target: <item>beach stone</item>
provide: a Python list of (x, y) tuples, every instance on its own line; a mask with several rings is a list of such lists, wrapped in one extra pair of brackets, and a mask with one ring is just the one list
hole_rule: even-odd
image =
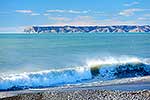
[(98, 90), (88, 89), (86, 90), (81, 90), (65, 91), (49, 91), (38, 93), (18, 94), (20, 95), (4, 98), (0, 99), (2, 100), (150, 100), (150, 92), (149, 90), (137, 91), (116, 91), (102, 90)]

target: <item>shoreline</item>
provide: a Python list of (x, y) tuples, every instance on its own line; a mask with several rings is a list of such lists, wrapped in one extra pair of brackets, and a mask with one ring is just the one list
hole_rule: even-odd
[(125, 33), (128, 32), (150, 32), (150, 26), (148, 25), (130, 25), (132, 26), (128, 25), (112, 25), (106, 26), (108, 25), (104, 26), (70, 26), (66, 25), (68, 26), (32, 26), (24, 28), (24, 32), (28, 33), (32, 33), (36, 32), (37, 33), (45, 33), (49, 32), (54, 33), (75, 33), (73, 32), (77, 33), (80, 32), (78, 33), (82, 32), (91, 33), (97, 32), (95, 33), (102, 32), (112, 32), (112, 33), (117, 32), (121, 32)]
[(150, 98), (150, 81), (148, 80), (149, 78), (146, 80), (142, 80), (134, 82), (128, 83), (115, 84), (99, 85), (87, 86), (63, 87), (44, 88), (42, 89), (30, 89), (26, 90), (14, 91), (0, 92), (0, 100), (85, 100), (89, 99), (92, 100), (98, 99), (96, 100), (118, 100), (132, 100), (130, 99), (137, 100), (149, 100)]

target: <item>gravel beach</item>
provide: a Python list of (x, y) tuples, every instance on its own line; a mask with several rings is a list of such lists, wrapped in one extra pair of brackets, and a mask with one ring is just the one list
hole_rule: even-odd
[(137, 91), (118, 91), (102, 90), (97, 90), (90, 89), (86, 90), (82, 90), (68, 91), (49, 91), (38, 93), (19, 94), (19, 95), (11, 97), (9, 97), (1, 99), (2, 100), (150, 100), (150, 92), (149, 90)]

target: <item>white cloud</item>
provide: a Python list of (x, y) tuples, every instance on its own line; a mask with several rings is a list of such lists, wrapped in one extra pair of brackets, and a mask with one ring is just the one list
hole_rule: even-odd
[(124, 6), (131, 6), (139, 4), (140, 3), (136, 1), (134, 2), (124, 4)]
[(134, 15), (135, 12), (139, 12), (147, 10), (150, 10), (148, 9), (141, 9), (137, 8), (133, 8), (131, 9), (127, 9), (120, 12), (119, 15), (125, 16), (129, 16)]
[(26, 14), (32, 16), (39, 16), (40, 14), (41, 13), (36, 13), (31, 10), (17, 10), (14, 12)]
[(16, 12), (21, 13), (29, 13), (27, 14), (32, 13), (32, 10), (16, 10)]
[(42, 14), (45, 16), (46, 16), (50, 15), (47, 13)]
[(46, 12), (54, 13), (55, 12), (62, 13), (66, 11), (64, 10), (47, 10)]
[[(59, 17), (61, 18), (51, 18), (51, 20), (55, 20), (54, 22), (50, 23), (51, 25), (62, 26), (66, 25), (81, 26), (88, 26), (103, 25), (103, 26), (110, 25), (144, 25), (145, 23), (145, 22), (141, 20), (135, 20), (137, 19), (133, 20), (124, 20), (116, 18), (108, 19), (98, 20), (100, 19), (95, 19), (94, 17), (90, 16), (76, 16), (78, 17), (71, 18), (63, 17), (65, 18)], [(146, 23), (150, 23), (148, 22), (147, 22)]]
[(138, 20), (147, 20), (147, 18), (143, 17), (139, 17)]
[(48, 19), (51, 20), (58, 21), (56, 22), (63, 21), (63, 22), (66, 21), (70, 21), (72, 19), (65, 17), (50, 17), (49, 15)]
[(138, 20), (145, 21), (149, 22), (150, 20), (150, 14), (144, 14), (144, 15), (139, 17)]
[(70, 13), (75, 14), (84, 13), (84, 14), (89, 12), (90, 11), (86, 11), (74, 10), (63, 10), (57, 9), (55, 10), (48, 10), (45, 12), (52, 13)]
[(34, 16), (39, 16), (41, 14), (39, 13), (32, 13), (29, 15)]
[(56, 25), (60, 26), (61, 24), (61, 26), (66, 25), (75, 25), (76, 26), (81, 25), (79, 26), (88, 25), (96, 25), (96, 21), (90, 16), (78, 16), (73, 18), (63, 17), (50, 17), (49, 15), (48, 19), (50, 20), (54, 20), (52, 21), (51, 22), (52, 25)]
[(83, 13), (85, 11), (79, 11), (73, 10), (69, 10), (65, 12), (77, 14), (79, 13)]

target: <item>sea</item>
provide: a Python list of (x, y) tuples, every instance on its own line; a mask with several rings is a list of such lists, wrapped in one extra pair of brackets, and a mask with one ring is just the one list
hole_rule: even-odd
[(0, 36), (0, 91), (6, 91), (43, 88), (57, 87), (68, 86), (72, 86), (76, 85), (81, 86), (87, 84), (94, 84), (116, 82), (123, 82), (118, 80), (126, 79), (123, 81), (131, 81), (137, 80), (143, 77), (150, 76), (150, 33), (56, 33), (43, 33), (39, 34), (35, 33), (31, 34), (27, 33), (26, 34), (20, 33), (1, 33)]

